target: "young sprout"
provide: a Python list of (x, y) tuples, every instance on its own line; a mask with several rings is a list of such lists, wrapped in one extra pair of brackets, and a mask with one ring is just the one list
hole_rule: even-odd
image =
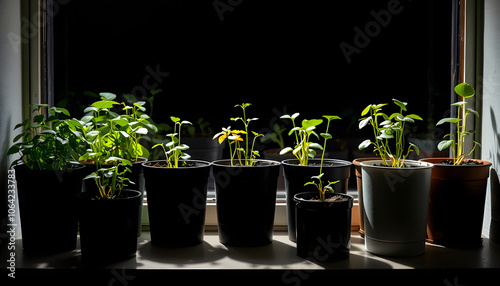
[[(239, 121), (243, 122), (244, 126), (244, 130), (231, 130), (231, 127), (226, 128), (222, 128), (222, 131), (214, 135), (213, 139), (218, 138), (219, 145), (227, 138), (229, 142), (231, 166), (234, 166), (234, 158), (237, 157), (238, 162), (240, 166), (254, 166), (256, 157), (260, 156), (258, 151), (254, 150), (255, 141), (259, 137), (264, 136), (261, 134), (256, 133), (258, 132), (251, 131), (254, 137), (250, 148), (249, 143), (249, 133), (248, 129), (250, 121), (258, 120), (258, 118), (246, 118), (246, 108), (251, 105), (250, 103), (236, 104), (235, 107), (241, 107), (243, 113), (243, 117), (230, 118), (233, 121)], [(241, 145), (241, 142), (245, 142), (244, 149)], [(242, 138), (241, 135), (245, 135), (245, 139)]]
[[(419, 155), (419, 148), (411, 142), (405, 152), (405, 143), (404, 132), (406, 123), (413, 123), (417, 120), (422, 120), (421, 117), (415, 114), (403, 115), (403, 111), (407, 111), (406, 103), (393, 98), (393, 102), (400, 108), (399, 112), (394, 113), (389, 116), (381, 112), (382, 108), (388, 104), (369, 105), (362, 111), (361, 116), (368, 116), (360, 119), (359, 130), (368, 125), (372, 125), (375, 141), (373, 142), (368, 138), (360, 144), (358, 148), (362, 150), (374, 144), (374, 152), (379, 154), (384, 165), (399, 168), (403, 167), (406, 158), (414, 150)], [(394, 151), (391, 150), (390, 139), (394, 139), (395, 143), (395, 147)], [(380, 119), (383, 121), (379, 123)]]
[[(465, 154), (465, 140), (466, 136), (473, 134), (476, 130), (470, 130), (466, 131), (467, 116), (472, 114), (479, 118), (479, 113), (471, 108), (466, 108), (467, 103), (465, 99), (475, 96), (475, 91), (468, 83), (461, 83), (454, 88), (455, 92), (464, 99), (464, 101), (460, 101), (452, 104), (451, 105), (458, 108), (458, 118), (442, 118), (435, 126), (447, 123), (456, 124), (457, 135), (456, 137), (451, 133), (444, 136), (444, 138), (452, 137), (452, 139), (441, 141), (438, 145), (438, 149), (441, 151), (451, 147), (453, 155), (453, 165), (461, 165), (466, 157), (472, 154), (477, 146), (481, 144), (473, 140), (474, 145), (472, 149), (469, 153)], [(456, 143), (453, 138), (457, 139)]]
[(181, 128), (183, 124), (187, 124), (192, 125), (192, 123), (188, 121), (181, 121), (181, 119), (177, 117), (171, 116), (171, 120), (175, 123), (173, 133), (167, 134), (167, 137), (170, 137), (171, 141), (165, 144), (161, 143), (152, 146), (152, 150), (160, 145), (164, 150), (167, 163), (169, 168), (179, 168), (179, 159), (186, 160), (192, 157), (188, 154), (184, 153), (184, 151), (188, 150), (189, 146), (181, 143)]

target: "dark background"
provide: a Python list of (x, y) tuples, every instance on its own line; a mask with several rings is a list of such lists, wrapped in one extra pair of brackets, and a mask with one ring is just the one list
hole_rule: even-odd
[[(299, 119), (318, 118), (325, 114), (340, 115), (344, 120), (334, 122), (330, 131), (334, 137), (347, 139), (353, 145), (370, 135), (357, 129), (357, 122), (364, 107), (372, 103), (389, 103), (393, 97), (408, 102), (409, 112), (422, 116), (425, 121), (415, 125), (408, 136), (433, 139), (434, 125), (449, 109), (451, 78), (451, 1), (412, 0), (356, 1), (276, 1), (234, 0), (185, 1), (179, 0), (155, 1), (92, 0), (82, 1), (75, 0), (60, 6), (60, 10), (54, 18), (55, 102), (67, 106), (75, 117), (81, 116), (82, 107), (96, 100), (85, 95), (87, 90), (96, 93), (106, 91), (118, 94), (133, 93), (139, 97), (151, 87), (164, 89), (155, 97), (153, 118), (158, 122), (168, 122), (171, 114), (194, 122), (200, 117), (206, 118), (217, 133), (223, 127), (241, 128), (228, 118), (242, 115), (234, 104), (249, 102), (253, 104), (248, 110), (248, 116), (261, 118), (251, 124), (251, 129), (263, 133), (276, 122), (288, 127), (285, 122), (278, 119), (281, 114), (301, 112)], [(370, 42), (351, 55), (350, 64), (339, 47), (342, 42), (355, 46), (356, 27), (364, 31), (367, 25), (372, 27)], [(371, 11), (388, 10), (388, 6), (395, 5), (400, 12), (392, 15), (385, 27), (376, 23)], [(147, 69), (156, 70), (169, 74), (156, 82)]]

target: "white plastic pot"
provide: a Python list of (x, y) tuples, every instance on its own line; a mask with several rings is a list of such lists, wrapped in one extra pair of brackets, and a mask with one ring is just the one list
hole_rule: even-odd
[(431, 175), (433, 164), (422, 162), (407, 160), (405, 168), (396, 168), (381, 166), (382, 160), (362, 162), (364, 220), (365, 224), (365, 250), (378, 255), (391, 256), (415, 256), (423, 254), (425, 250), (426, 229), (430, 187)]

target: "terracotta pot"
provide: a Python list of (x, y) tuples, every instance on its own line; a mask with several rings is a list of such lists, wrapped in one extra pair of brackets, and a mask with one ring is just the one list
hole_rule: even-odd
[(432, 163), (436, 166), (432, 172), (427, 231), (427, 241), (438, 244), (450, 247), (466, 248), (479, 247), (483, 244), (481, 237), (487, 181), (489, 174), (491, 163), (483, 160), (475, 160), (483, 163), (483, 165), (464, 165), (460, 166), (446, 165), (440, 165), (439, 162), (453, 159), (447, 158), (429, 158), (420, 160), (422, 161)]
[(357, 184), (358, 197), (358, 201), (360, 218), (360, 229), (358, 230), (362, 238), (363, 236), (364, 238), (364, 218), (363, 197), (362, 192), (363, 188), (362, 187), (362, 174), (361, 167), (360, 163), (362, 162), (374, 160), (379, 160), (379, 157), (371, 157), (367, 158), (359, 158), (352, 161), (352, 162), (354, 166)]

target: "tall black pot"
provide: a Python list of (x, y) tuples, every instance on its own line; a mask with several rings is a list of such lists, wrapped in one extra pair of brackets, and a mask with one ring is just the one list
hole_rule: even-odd
[(15, 166), (21, 224), (23, 249), (28, 252), (34, 252), (53, 253), (76, 249), (78, 223), (77, 210), (77, 196), (81, 188), (82, 179), (85, 173), (83, 164), (72, 164), (72, 168), (60, 171), (46, 170), (31, 170), (25, 164)]
[[(301, 192), (313, 192), (318, 190), (312, 185), (304, 186), (305, 183), (311, 181), (311, 177), (319, 175), (320, 165), (321, 159), (314, 158), (316, 159), (309, 159), (309, 164), (318, 164), (311, 166), (305, 166), (299, 165), (297, 159), (290, 159), (282, 161), (283, 170), (285, 179), (285, 186), (287, 205), (288, 231), (290, 241), (296, 242), (296, 224), (294, 196)], [(325, 175), (322, 179), (325, 181), (333, 181), (340, 180), (340, 182), (332, 186), (337, 194), (341, 193), (346, 194), (347, 192), (352, 163), (347, 161), (334, 159), (324, 159), (324, 164), (335, 164), (332, 166), (324, 166), (322, 171)]]
[(139, 192), (134, 190), (122, 190), (119, 198), (113, 199), (97, 199), (88, 192), (80, 195), (79, 209), (80, 229), (80, 238), (82, 257), (84, 261), (101, 262), (109, 262), (127, 259), (135, 256), (137, 249), (137, 227), (139, 215), (139, 210), (142, 206), (141, 197)]
[(209, 162), (194, 160), (187, 160), (186, 163), (194, 165), (177, 168), (155, 167), (155, 162), (166, 162), (164, 161), (154, 161), (143, 163), (144, 174), (146, 185), (148, 192), (147, 198), (150, 226), (151, 242), (156, 245), (167, 247), (179, 247), (195, 245), (203, 242), (207, 191), (207, 184), (211, 166)]
[(231, 246), (258, 246), (271, 243), (273, 238), (272, 234), (273, 230), (277, 187), (277, 179), (279, 174), (280, 164), (279, 162), (267, 160), (257, 160), (257, 165), (252, 167), (238, 166), (230, 166), (230, 160), (220, 160), (213, 162), (213, 169), (216, 185), (216, 197), (218, 224), (219, 239), (221, 243)]
[(307, 192), (295, 195), (294, 200), (296, 204), (297, 238), (297, 254), (298, 256), (320, 262), (322, 261), (342, 259), (349, 257), (350, 247), (351, 223), (351, 211), (353, 204), (353, 197), (345, 194), (335, 194), (329, 193), (325, 194), (326, 199), (336, 196), (340, 196), (346, 199), (342, 201), (332, 202), (324, 202), (317, 200), (318, 196), (318, 192)]

